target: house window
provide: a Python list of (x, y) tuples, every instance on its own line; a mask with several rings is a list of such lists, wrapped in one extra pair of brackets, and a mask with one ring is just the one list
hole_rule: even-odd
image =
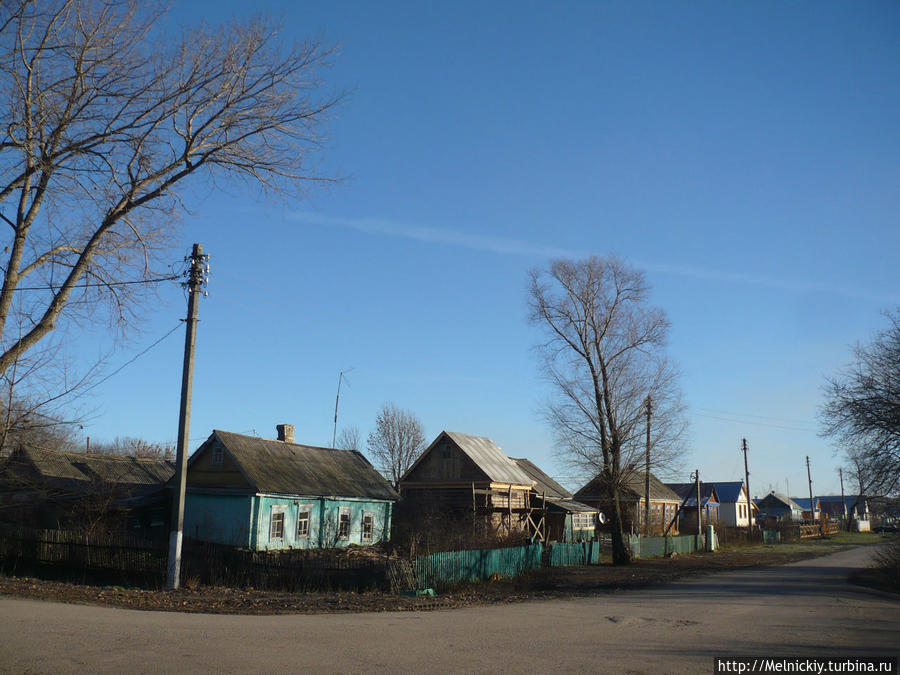
[(342, 540), (347, 540), (350, 538), (351, 520), (350, 507), (340, 507), (339, 518), (338, 538)]
[(367, 542), (372, 542), (374, 538), (374, 514), (371, 512), (363, 512), (362, 521), (362, 541)]
[(590, 529), (593, 525), (593, 514), (589, 513), (577, 513), (572, 515), (572, 525), (573, 529)]
[(668, 526), (673, 520), (675, 516), (677, 507), (673, 504), (666, 504), (664, 507), (664, 520), (663, 525)]
[(270, 522), (270, 540), (275, 541), (281, 541), (284, 537), (284, 526), (285, 506), (272, 506)]
[(297, 528), (297, 539), (306, 539), (309, 537), (310, 517), (311, 508), (307, 505), (302, 505), (298, 513)]
[(211, 464), (215, 466), (223, 466), (224, 462), (224, 448), (220, 445), (216, 445), (213, 449), (211, 460)]

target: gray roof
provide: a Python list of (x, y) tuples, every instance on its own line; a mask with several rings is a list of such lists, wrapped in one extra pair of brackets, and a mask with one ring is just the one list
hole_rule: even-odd
[(503, 483), (519, 485), (531, 485), (535, 482), (489, 438), (469, 435), (457, 432), (443, 431), (487, 476), (490, 481), (497, 483)]
[(547, 503), (553, 508), (557, 508), (572, 513), (599, 513), (599, 509), (595, 507), (571, 499), (555, 500), (551, 501), (548, 497)]
[[(631, 471), (623, 481), (621, 493), (623, 498), (633, 501), (643, 499), (645, 492), (645, 480), (643, 472)], [(602, 500), (606, 498), (604, 487), (605, 480), (602, 472), (574, 494), (576, 499)], [(656, 501), (681, 502), (681, 497), (670, 489), (651, 473), (650, 478), (650, 501)]]
[(532, 490), (541, 495), (545, 495), (548, 500), (570, 499), (574, 496), (529, 460), (524, 458), (511, 458), (511, 460), (531, 478), (535, 484)]
[(515, 464), (532, 478), (535, 484), (531, 490), (546, 499), (547, 503), (559, 508), (564, 511), (572, 513), (597, 513), (599, 509), (574, 500), (572, 494), (566, 490), (562, 486), (529, 460), (524, 458), (510, 458)]
[(766, 499), (773, 498), (781, 503), (785, 506), (787, 506), (793, 510), (801, 511), (804, 509), (789, 497), (783, 494), (772, 491), (767, 495), (761, 498), (753, 500), (759, 505)]
[(27, 480), (48, 479), (74, 481), (87, 483), (93, 480), (101, 480), (109, 483), (132, 486), (149, 486), (165, 484), (174, 474), (174, 464), (165, 460), (66, 452), (33, 448), (18, 448), (7, 460), (4, 466), (4, 473), (11, 479)]
[[(400, 498), (390, 485), (359, 451), (315, 447), (249, 436), (219, 430), (215, 430), (202, 448), (217, 438), (240, 468), (250, 483), (258, 492), (284, 494), (362, 498), (384, 500), (395, 500)], [(200, 455), (199, 450), (192, 459)]]

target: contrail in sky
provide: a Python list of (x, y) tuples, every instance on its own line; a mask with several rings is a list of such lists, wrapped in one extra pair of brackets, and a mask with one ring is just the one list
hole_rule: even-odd
[[(292, 220), (322, 226), (335, 226), (368, 234), (408, 239), (422, 242), (466, 248), (471, 250), (515, 256), (539, 258), (581, 258), (591, 255), (591, 251), (567, 249), (528, 242), (509, 237), (491, 236), (430, 227), (411, 225), (381, 218), (351, 218), (330, 216), (308, 212), (294, 212), (287, 217)], [(636, 266), (652, 273), (704, 280), (772, 288), (797, 293), (823, 293), (890, 304), (900, 302), (898, 295), (870, 292), (862, 289), (829, 284), (788, 280), (748, 274), (724, 272), (712, 269), (632, 260)]]

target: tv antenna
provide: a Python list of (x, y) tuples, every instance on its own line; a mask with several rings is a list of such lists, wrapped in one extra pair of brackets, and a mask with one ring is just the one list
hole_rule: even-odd
[(336, 443), (336, 433), (338, 417), (338, 409), (341, 385), (343, 379), (346, 379), (346, 373), (350, 372), (355, 368), (351, 366), (350, 368), (340, 371), (335, 407), (334, 418), (334, 423), (333, 438), (331, 447), (334, 448)]

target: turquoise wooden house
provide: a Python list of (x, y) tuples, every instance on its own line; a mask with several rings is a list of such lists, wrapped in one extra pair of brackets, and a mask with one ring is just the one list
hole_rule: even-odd
[(215, 430), (190, 458), (188, 465), (184, 525), (184, 535), (191, 538), (257, 550), (345, 547), (352, 544), (367, 545), (389, 540), (393, 502), (400, 497), (359, 451), (314, 447), (294, 443), (292, 425), (278, 425), (278, 440), (272, 440)]

